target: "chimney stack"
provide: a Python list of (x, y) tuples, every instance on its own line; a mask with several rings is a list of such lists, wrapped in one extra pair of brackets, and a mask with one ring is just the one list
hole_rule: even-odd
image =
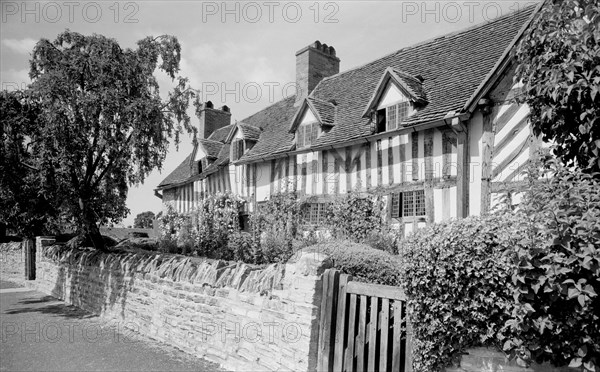
[(206, 139), (216, 130), (231, 124), (231, 114), (228, 106), (223, 106), (219, 109), (215, 109), (212, 102), (208, 101), (200, 106), (198, 110), (199, 116), (199, 130), (198, 134), (200, 139)]
[(298, 106), (303, 99), (307, 97), (322, 79), (339, 73), (339, 69), (340, 59), (336, 57), (336, 52), (333, 46), (327, 46), (327, 44), (322, 44), (317, 40), (312, 44), (296, 52), (296, 85), (297, 89), (295, 105)]

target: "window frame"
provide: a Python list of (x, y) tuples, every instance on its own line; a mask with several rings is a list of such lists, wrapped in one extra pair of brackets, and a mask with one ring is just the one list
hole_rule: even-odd
[(315, 202), (313, 203), (307, 203), (307, 208), (303, 214), (303, 220), (306, 225), (315, 226), (320, 226), (324, 225), (327, 211), (328, 207), (330, 203), (322, 202)]
[[(320, 137), (321, 133), (320, 125), (318, 121), (312, 121), (314, 122), (303, 123), (299, 125), (296, 131), (296, 148), (300, 149), (305, 148), (312, 146), (313, 142)], [(308, 127), (311, 130), (307, 130)]]
[[(417, 189), (415, 190), (396, 192), (390, 194), (390, 214), (391, 218), (400, 219), (404, 221), (424, 221), (427, 217), (427, 206), (426, 206), (424, 189)], [(410, 209), (410, 212), (406, 212)]]
[(237, 138), (232, 141), (231, 142), (231, 161), (235, 161), (240, 159), (243, 155), (245, 151), (245, 147), (244, 140), (240, 138)]
[[(401, 100), (383, 107), (381, 107), (376, 111), (375, 118), (377, 129), (377, 133), (381, 133), (399, 129), (402, 121), (409, 117), (413, 114), (413, 107), (410, 101), (406, 100)], [(394, 120), (394, 126), (391, 125), (390, 116), (393, 116)], [(399, 115), (402, 111), (403, 115)]]

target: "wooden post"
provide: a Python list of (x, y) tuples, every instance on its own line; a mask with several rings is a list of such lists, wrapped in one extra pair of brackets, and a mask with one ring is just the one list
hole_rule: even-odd
[(321, 172), (323, 184), (322, 182), (322, 194), (326, 195), (327, 193), (328, 195), (329, 181), (328, 160), (328, 154), (327, 150), (323, 150), (322, 153), (322, 172)]
[(419, 159), (418, 152), (419, 132), (411, 132), (411, 143), (412, 165), (412, 180), (415, 181), (419, 179), (419, 165), (418, 161)]
[(337, 306), (340, 274), (338, 270), (327, 269), (323, 275), (323, 289), (321, 307), (321, 313), (319, 321), (319, 351), (317, 367), (318, 371), (329, 371), (333, 370), (335, 338), (335, 333), (337, 314)]
[(345, 148), (345, 165), (346, 187), (346, 193), (348, 193), (352, 191), (351, 179), (352, 159), (351, 157), (352, 155), (350, 146), (349, 146)]
[(468, 191), (469, 183), (469, 168), (468, 137), (466, 127), (459, 123), (456, 127), (461, 127), (459, 132), (457, 129), (457, 218), (463, 218), (468, 216), (469, 201), (468, 200), (469, 195)]
[(483, 121), (482, 150), (482, 165), (481, 188), (481, 214), (484, 215), (488, 214), (491, 206), (491, 184), (492, 166), (494, 143), (493, 120), (496, 109), (492, 109), (491, 113), (484, 116)]
[(424, 142), (425, 173), (425, 187), (424, 191), (425, 197), (425, 202), (427, 221), (428, 224), (434, 223), (434, 204), (433, 181), (434, 177), (433, 158), (434, 136), (434, 129), (429, 129), (425, 131)]
[(36, 270), (35, 272), (36, 266), (36, 254), (35, 241), (32, 239), (24, 239), (22, 243), (22, 248), (25, 253), (25, 280), (35, 280), (36, 276)]
[(366, 175), (366, 189), (370, 189), (371, 187), (371, 176), (372, 178), (371, 169), (372, 165), (371, 164), (371, 142), (367, 142), (365, 145), (366, 147), (365, 151), (366, 151), (365, 165)]
[(393, 145), (393, 141), (392, 137), (389, 137), (388, 140), (388, 181), (389, 185), (393, 185), (394, 183), (394, 166)]

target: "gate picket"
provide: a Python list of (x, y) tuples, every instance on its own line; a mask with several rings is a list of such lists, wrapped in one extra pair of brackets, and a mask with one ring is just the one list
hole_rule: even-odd
[(378, 305), (378, 297), (371, 297), (371, 309), (369, 329), (369, 345), (368, 364), (367, 371), (375, 371), (376, 353), (377, 327), (377, 322), (379, 310)]
[(364, 371), (364, 361), (365, 337), (366, 326), (367, 310), (367, 296), (361, 294), (360, 299), (360, 306), (358, 326), (359, 326), (355, 349), (356, 349), (357, 371)]
[(354, 371), (354, 360), (355, 338), (356, 312), (357, 294), (350, 294), (349, 316), (348, 329), (348, 337), (347, 335), (348, 344), (345, 357), (344, 371)]
[(318, 371), (377, 371), (412, 372), (412, 349), (410, 325), (407, 319), (405, 297), (400, 288), (396, 287), (354, 282), (350, 276), (329, 268), (323, 275), (323, 296), (320, 313)]
[(341, 274), (339, 280), (338, 310), (337, 313), (336, 322), (334, 326), (336, 327), (335, 336), (334, 369), (334, 371), (341, 371), (343, 367), (343, 354), (345, 346), (345, 336), (346, 328), (345, 330), (346, 297), (346, 284), (353, 279), (350, 275)]

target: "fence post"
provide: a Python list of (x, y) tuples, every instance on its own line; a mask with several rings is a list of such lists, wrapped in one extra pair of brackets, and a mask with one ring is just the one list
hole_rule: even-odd
[(36, 276), (36, 271), (35, 273), (36, 265), (36, 260), (35, 262), (36, 254), (35, 241), (27, 238), (22, 241), (22, 250), (24, 251), (25, 259), (25, 280), (35, 280)]

